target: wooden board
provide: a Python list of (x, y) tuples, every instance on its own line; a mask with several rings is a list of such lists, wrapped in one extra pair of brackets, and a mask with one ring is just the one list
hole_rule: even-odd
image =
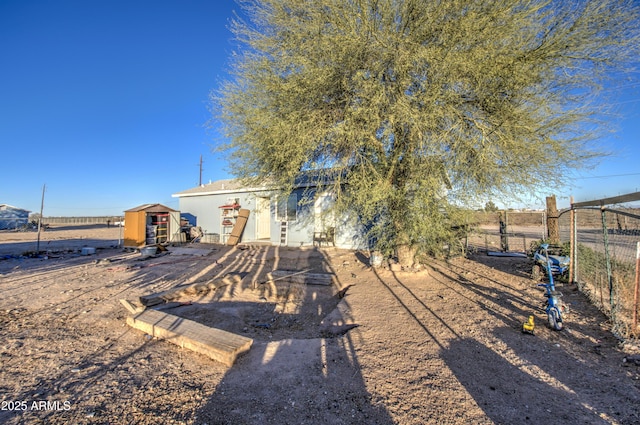
[(232, 366), (239, 355), (249, 350), (253, 342), (252, 339), (226, 331), (206, 326), (193, 321), (159, 311), (153, 310), (147, 310), (139, 314), (127, 318), (127, 324), (152, 336), (205, 355), (228, 366)]
[(250, 212), (248, 209), (240, 209), (238, 212), (238, 216), (235, 224), (229, 236), (227, 243), (227, 245), (231, 246), (235, 246), (239, 241), (244, 229), (248, 219)]
[(202, 295), (219, 287), (228, 285), (239, 284), (242, 279), (240, 275), (235, 274), (208, 282), (200, 282), (181, 286), (158, 293), (142, 296), (139, 299), (143, 306), (149, 307), (174, 300), (186, 295)]
[(289, 282), (316, 285), (332, 285), (334, 276), (333, 274), (325, 273), (302, 272), (286, 270), (274, 270), (267, 275), (270, 280), (283, 280)]
[(167, 250), (173, 255), (180, 255), (203, 256), (208, 256), (214, 251), (210, 249), (201, 249), (186, 247), (171, 247)]
[(138, 307), (132, 304), (132, 303), (125, 299), (119, 299), (120, 303), (132, 314), (137, 314), (143, 311), (144, 311), (145, 307), (144, 306), (140, 307)]

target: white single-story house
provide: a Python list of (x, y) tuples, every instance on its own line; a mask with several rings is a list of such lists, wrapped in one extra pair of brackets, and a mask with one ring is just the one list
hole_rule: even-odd
[(12, 206), (7, 204), (0, 204), (0, 230), (15, 229), (27, 225), (30, 211)]
[[(336, 218), (326, 213), (333, 201), (331, 194), (323, 193), (314, 203), (304, 202), (303, 195), (316, 191), (312, 183), (299, 184), (287, 199), (278, 199), (278, 192), (268, 187), (247, 187), (242, 185), (239, 180), (229, 179), (216, 181), (173, 194), (179, 201), (179, 209), (182, 213), (190, 216), (193, 224), (201, 228), (204, 234), (203, 240), (225, 243), (240, 209), (249, 210), (249, 215), (241, 239), (243, 243), (261, 242), (273, 245), (296, 246), (328, 245), (349, 249), (367, 249), (368, 244), (361, 226), (355, 218), (346, 216)], [(328, 235), (332, 242), (318, 242), (321, 232), (324, 238)]]

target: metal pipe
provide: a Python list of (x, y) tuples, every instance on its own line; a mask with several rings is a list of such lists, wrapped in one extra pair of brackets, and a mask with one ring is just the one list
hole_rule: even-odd
[(638, 329), (637, 328), (638, 320), (637, 316), (638, 310), (638, 301), (640, 289), (640, 242), (637, 242), (636, 261), (635, 287), (634, 290), (634, 298), (633, 321), (633, 332), (637, 333)]
[(575, 211), (572, 206), (573, 204), (573, 196), (571, 196), (570, 201), (571, 205), (570, 216), (570, 253), (569, 276), (569, 283), (573, 283), (575, 281), (574, 277), (575, 273), (575, 256), (574, 252), (576, 243), (574, 236), (575, 228)]
[(609, 250), (608, 235), (608, 231), (606, 221), (606, 209), (602, 207), (601, 211), (602, 225), (604, 240), (605, 257), (607, 274), (609, 290), (609, 297), (611, 312), (611, 316), (613, 320), (615, 317), (614, 305), (613, 284), (613, 280), (611, 264), (611, 260)]

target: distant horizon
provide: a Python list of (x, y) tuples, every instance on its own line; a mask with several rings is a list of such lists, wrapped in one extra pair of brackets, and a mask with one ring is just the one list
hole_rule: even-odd
[[(121, 214), (86, 215), (48, 215), (43, 213), (43, 218), (79, 218), (77, 219), (86, 218), (124, 218), (125, 209)], [(477, 212), (520, 212), (524, 213), (529, 212), (545, 212), (547, 208), (516, 208), (511, 207), (507, 208), (502, 208), (492, 211), (487, 211), (481, 208), (469, 208), (469, 210)], [(640, 209), (640, 203), (636, 204), (622, 205), (622, 209)], [(39, 211), (35, 211), (25, 210), (29, 212), (29, 218), (39, 215)], [(570, 209), (569, 206), (558, 205), (557, 207), (559, 211)], [(601, 199), (608, 199), (606, 198), (602, 198), (598, 199), (592, 199), (579, 202), (598, 201)], [(583, 208), (586, 209), (597, 209), (597, 207), (592, 207), (590, 208)], [(188, 211), (181, 211), (178, 209), (179, 212), (184, 213), (188, 213)], [(144, 205), (143, 203), (130, 208), (134, 208), (140, 205)], [(604, 204), (607, 205), (618, 205), (616, 204)], [(161, 203), (159, 203), (168, 207), (168, 205)], [(631, 194), (640, 192), (632, 192)], [(626, 196), (630, 194), (622, 194)]]

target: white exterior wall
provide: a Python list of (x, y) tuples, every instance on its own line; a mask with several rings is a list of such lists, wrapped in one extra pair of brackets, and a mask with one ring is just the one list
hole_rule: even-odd
[[(266, 239), (258, 239), (257, 217), (263, 201), (257, 198), (270, 198), (268, 218), (269, 222), (269, 242), (273, 245), (280, 245), (281, 237), (281, 222), (277, 216), (277, 205), (274, 197), (268, 192), (258, 192), (226, 191), (221, 193), (186, 196), (179, 196), (179, 210), (183, 213), (187, 213), (196, 217), (196, 225), (202, 228), (203, 232), (207, 234), (221, 234), (221, 211), (219, 207), (229, 203), (230, 199), (238, 198), (241, 208), (248, 209), (250, 213), (240, 242), (266, 242)], [(328, 227), (336, 227), (336, 247), (347, 249), (367, 249), (367, 242), (363, 235), (362, 227), (354, 217), (344, 216), (336, 220), (333, 226), (328, 223), (326, 217), (320, 218), (320, 213), (329, 206), (330, 197), (325, 197), (320, 205), (304, 205), (298, 208), (295, 221), (288, 221), (287, 226), (287, 236), (286, 245), (292, 247), (313, 246), (313, 232), (324, 230)]]

